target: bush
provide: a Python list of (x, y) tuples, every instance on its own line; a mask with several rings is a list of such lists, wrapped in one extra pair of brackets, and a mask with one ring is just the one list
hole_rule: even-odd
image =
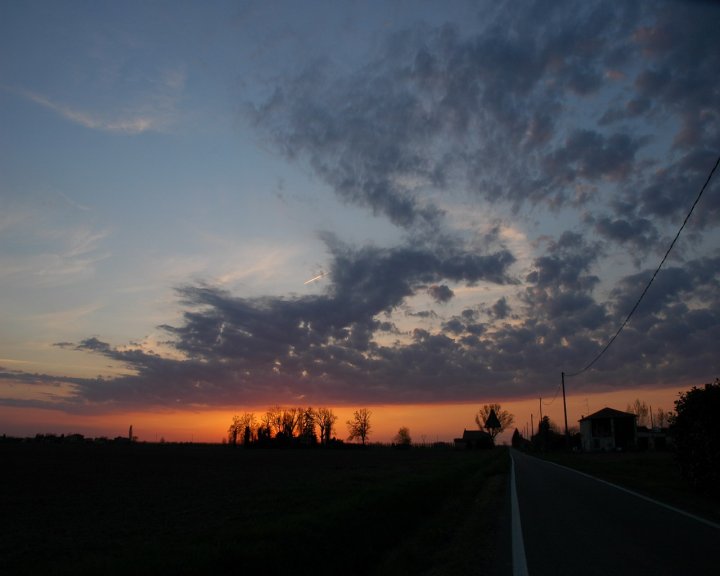
[(680, 399), (675, 402), (676, 414), (671, 419), (670, 433), (674, 436), (677, 452), (677, 458), (683, 476), (696, 490), (720, 493), (720, 428), (717, 423), (720, 416), (720, 379), (716, 379), (715, 383), (706, 385), (702, 388), (694, 387), (690, 390), (681, 394)]

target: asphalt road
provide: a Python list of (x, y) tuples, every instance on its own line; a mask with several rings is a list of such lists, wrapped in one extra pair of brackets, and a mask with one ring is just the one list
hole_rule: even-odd
[(584, 576), (693, 575), (720, 575), (720, 529), (594, 479), (513, 450), (517, 495), (528, 572), (529, 576), (562, 575)]

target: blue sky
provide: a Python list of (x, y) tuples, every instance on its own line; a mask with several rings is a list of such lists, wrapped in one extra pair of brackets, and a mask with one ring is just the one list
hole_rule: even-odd
[[(0, 15), (0, 402), (8, 407), (54, 409), (78, 413), (139, 409), (309, 403), (346, 405), (469, 402), (553, 394), (560, 371), (575, 372), (594, 357), (630, 310), (685, 216), (720, 152), (718, 5), (701, 2), (442, 2), (69, 2), (2, 2)], [(717, 345), (720, 328), (720, 191), (713, 181), (660, 276), (615, 346), (574, 384), (585, 393), (647, 387), (680, 387), (710, 381), (720, 373)]]

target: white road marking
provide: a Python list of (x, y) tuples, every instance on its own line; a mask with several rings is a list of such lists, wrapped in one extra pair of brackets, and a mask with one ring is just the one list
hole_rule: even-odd
[(711, 521), (683, 510), (654, 499), (613, 483), (572, 468), (546, 460), (540, 459), (539, 460), (546, 463), (578, 474), (597, 481), (634, 496), (685, 516), (716, 529), (720, 530), (720, 524)]

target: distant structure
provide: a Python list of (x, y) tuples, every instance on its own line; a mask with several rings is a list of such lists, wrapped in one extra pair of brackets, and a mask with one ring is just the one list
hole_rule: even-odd
[(133, 426), (131, 425), (130, 424), (128, 436), (128, 441), (132, 443), (133, 441)]
[(582, 445), (584, 451), (610, 451), (631, 449), (637, 447), (637, 435), (636, 414), (621, 411), (606, 407), (579, 420)]
[(493, 448), (494, 444), (492, 437), (490, 434), (481, 430), (471, 430), (469, 431), (465, 429), (462, 438), (454, 438), (454, 444), (456, 449), (486, 449)]

